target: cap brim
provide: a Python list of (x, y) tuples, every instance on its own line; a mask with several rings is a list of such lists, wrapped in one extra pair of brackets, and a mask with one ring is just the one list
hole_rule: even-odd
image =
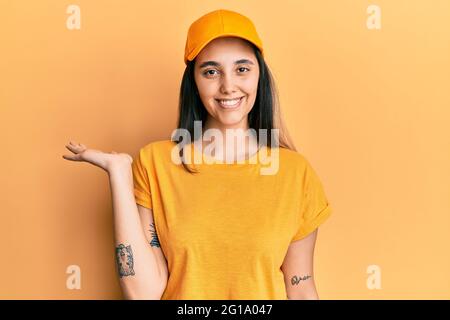
[(205, 43), (200, 46), (196, 48), (190, 53), (188, 54), (187, 59), (185, 62), (187, 65), (187, 61), (191, 61), (199, 54), (202, 49), (206, 46), (213, 40), (219, 38), (225, 37), (229, 37), (231, 36), (240, 38), (248, 41), (254, 44), (261, 52), (263, 55), (263, 51), (262, 47), (251, 40), (239, 34), (231, 33), (227, 33), (225, 34), (220, 34), (222, 35), (212, 37), (205, 42)]

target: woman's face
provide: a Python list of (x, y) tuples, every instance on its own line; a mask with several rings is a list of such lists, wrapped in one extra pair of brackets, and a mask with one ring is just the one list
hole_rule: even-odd
[(235, 37), (224, 37), (215, 39), (202, 49), (196, 58), (195, 69), (195, 79), (201, 100), (209, 114), (207, 122), (207, 128), (239, 128), (248, 129), (248, 124), (247, 117), (253, 106), (256, 99), (259, 75), (259, 69), (258, 62), (251, 46), (245, 40)]

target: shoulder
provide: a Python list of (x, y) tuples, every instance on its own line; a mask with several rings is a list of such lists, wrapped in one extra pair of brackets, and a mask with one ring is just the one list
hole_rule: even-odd
[(306, 156), (301, 152), (294, 150), (282, 147), (278, 149), (279, 151), (280, 165), (286, 167), (290, 169), (296, 169), (302, 171), (310, 167), (310, 164)]
[(172, 153), (173, 149), (176, 145), (176, 142), (169, 140), (158, 140), (149, 143), (145, 145), (139, 149), (138, 156), (139, 160), (147, 166), (152, 166), (158, 163), (163, 163), (167, 164), (167, 163), (171, 162)]
[(170, 140), (158, 140), (149, 143), (140, 148), (140, 152), (148, 155), (149, 154), (156, 154), (161, 152), (165, 152), (175, 146), (175, 142), (174, 142)]
[[(320, 176), (315, 165), (312, 164), (304, 154), (300, 152), (287, 149), (284, 149), (284, 161), (290, 165), (286, 165), (289, 172), (295, 172), (305, 185), (306, 184), (312, 188), (322, 188), (322, 184)], [(280, 162), (283, 163), (283, 158), (280, 152)]]

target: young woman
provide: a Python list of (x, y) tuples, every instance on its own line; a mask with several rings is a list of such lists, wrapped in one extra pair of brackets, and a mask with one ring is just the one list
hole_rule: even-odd
[[(135, 159), (124, 153), (107, 153), (87, 148), (84, 144), (68, 143), (67, 148), (74, 154), (62, 156), (66, 159), (92, 163), (108, 172), (112, 193), (118, 270), (124, 295), (127, 299), (319, 299), (314, 283), (313, 256), (318, 227), (332, 212), (317, 174), (307, 160), (293, 148), (281, 123), (274, 83), (268, 67), (264, 61), (262, 44), (251, 21), (243, 15), (227, 10), (216, 10), (201, 17), (189, 27), (184, 59), (186, 67), (181, 86), (179, 124), (171, 140), (155, 141), (141, 148)], [(241, 140), (242, 145), (232, 143), (236, 137)], [(228, 140), (229, 131), (236, 135)]]

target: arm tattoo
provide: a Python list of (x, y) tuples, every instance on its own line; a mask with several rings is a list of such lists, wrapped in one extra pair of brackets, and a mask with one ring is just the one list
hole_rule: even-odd
[(133, 269), (133, 254), (132, 252), (131, 245), (126, 246), (123, 244), (119, 244), (116, 248), (116, 259), (119, 273), (120, 277), (121, 278), (125, 276), (133, 276), (135, 275), (135, 271)]
[(150, 240), (150, 245), (153, 247), (160, 247), (160, 245), (157, 233), (153, 222), (152, 224), (151, 222), (150, 226), (150, 230), (152, 237), (151, 242)]
[(301, 280), (306, 280), (312, 277), (309, 275), (307, 275), (303, 277), (298, 277), (294, 275), (291, 279), (291, 284), (294, 285), (295, 285), (299, 284)]

